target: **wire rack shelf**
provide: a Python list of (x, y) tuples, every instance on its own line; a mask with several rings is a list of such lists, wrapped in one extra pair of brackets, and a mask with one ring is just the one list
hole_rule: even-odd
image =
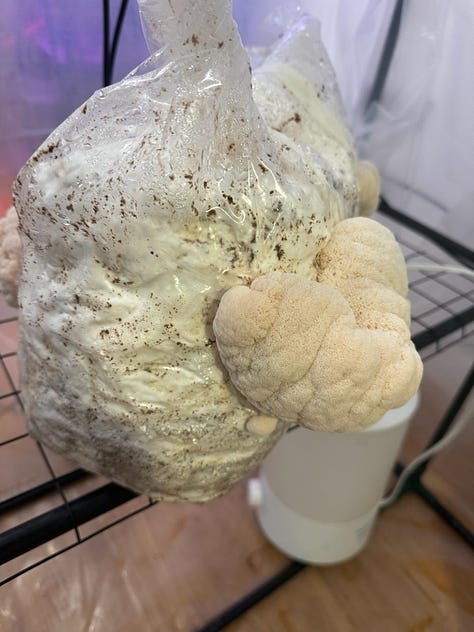
[[(18, 323), (16, 311), (3, 305), (0, 312), (3, 316), (0, 320), (0, 502), (0, 586), (154, 505), (154, 501), (78, 468), (44, 447), (29, 436), (25, 423), (18, 374), (17, 357)], [(412, 338), (425, 362), (449, 347), (469, 338), (474, 332), (474, 284), (472, 279), (432, 266), (474, 266), (474, 253), (395, 210), (382, 200), (378, 218), (393, 231), (402, 247), (409, 269), (410, 297), (412, 308)], [(283, 570), (203, 627), (201, 632), (219, 630), (298, 573), (306, 565), (293, 561)], [(410, 479), (408, 487), (428, 503), (466, 540), (473, 544), (472, 533), (451, 513), (421, 481), (424, 469)], [(474, 373), (472, 368), (435, 432), (438, 437), (447, 432), (461, 406), (472, 390)], [(397, 463), (396, 470), (399, 474), (403, 467)]]

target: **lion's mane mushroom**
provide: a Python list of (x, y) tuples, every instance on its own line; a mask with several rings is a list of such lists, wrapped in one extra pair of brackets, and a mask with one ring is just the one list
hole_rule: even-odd
[(402, 254), (390, 231), (374, 221), (366, 218), (352, 218), (338, 223), (326, 247), (317, 256), (314, 280), (295, 274), (273, 271), (258, 278), (249, 286), (236, 286), (227, 291), (222, 298), (213, 323), (220, 356), (233, 384), (258, 411), (290, 423), (300, 423), (308, 428), (329, 431), (349, 431), (362, 429), (377, 421), (388, 410), (402, 405), (418, 390), (423, 366), (410, 338), (406, 272)]

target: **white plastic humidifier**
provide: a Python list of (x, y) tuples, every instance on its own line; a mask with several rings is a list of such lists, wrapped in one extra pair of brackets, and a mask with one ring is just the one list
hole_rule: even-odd
[(368, 541), (388, 479), (409, 423), (417, 407), (418, 399), (418, 394), (402, 407), (388, 412), (372, 427), (358, 433), (332, 433), (313, 431), (298, 427), (286, 433), (262, 464), (259, 477), (250, 480), (248, 490), (249, 502), (255, 509), (261, 528), (271, 542), (290, 557), (312, 564), (331, 564), (340, 562), (357, 554)]

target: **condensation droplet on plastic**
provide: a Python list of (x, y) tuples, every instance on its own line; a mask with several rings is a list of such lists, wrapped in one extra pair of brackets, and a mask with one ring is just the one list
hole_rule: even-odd
[(69, 135), (63, 137), (63, 139), (67, 144), (73, 143), (73, 144), (79, 141), (79, 143), (81, 139), (79, 134), (67, 134)]
[(133, 108), (134, 109), (129, 110), (128, 115), (130, 117), (139, 116), (142, 114), (143, 110), (143, 106), (142, 104), (138, 106)]
[(123, 129), (126, 138), (134, 138), (136, 137), (138, 133), (137, 128), (136, 126), (125, 126)]

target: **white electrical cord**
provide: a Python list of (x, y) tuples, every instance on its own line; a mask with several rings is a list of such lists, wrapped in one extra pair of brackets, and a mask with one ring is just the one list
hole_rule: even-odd
[(413, 471), (417, 469), (426, 460), (440, 451), (453, 441), (462, 430), (466, 427), (468, 423), (474, 419), (474, 397), (471, 397), (465, 405), (464, 410), (461, 414), (458, 420), (448, 433), (441, 439), (424, 452), (414, 459), (403, 471), (391, 493), (380, 501), (379, 508), (385, 508), (392, 504), (398, 497), (406, 481)]
[(457, 274), (470, 276), (474, 276), (474, 270), (463, 266), (434, 264), (419, 264), (416, 263), (412, 264), (407, 264), (407, 270), (432, 271), (444, 271), (444, 272)]

